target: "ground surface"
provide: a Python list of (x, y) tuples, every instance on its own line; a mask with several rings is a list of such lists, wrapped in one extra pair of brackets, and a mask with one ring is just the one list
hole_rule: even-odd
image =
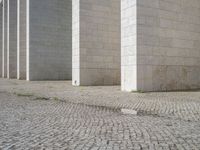
[[(120, 91), (120, 87), (72, 87), (70, 82), (31, 82), (0, 79), (0, 149), (50, 149), (83, 150), (92, 149), (96, 150), (113, 149), (113, 150), (122, 149), (127, 150), (132, 149), (136, 150), (145, 149), (172, 149), (200, 150), (200, 91), (188, 92), (151, 93), (124, 93)], [(120, 112), (120, 108), (130, 108), (138, 111), (138, 115), (124, 115)]]

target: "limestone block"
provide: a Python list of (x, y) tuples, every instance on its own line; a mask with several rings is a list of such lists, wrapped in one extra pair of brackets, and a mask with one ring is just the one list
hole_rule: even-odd
[(125, 91), (135, 91), (138, 89), (137, 71), (137, 32), (136, 25), (137, 21), (136, 17), (137, 13), (136, 6), (136, 0), (122, 0), (121, 3), (121, 56), (122, 54), (121, 61), (121, 82), (122, 90)]

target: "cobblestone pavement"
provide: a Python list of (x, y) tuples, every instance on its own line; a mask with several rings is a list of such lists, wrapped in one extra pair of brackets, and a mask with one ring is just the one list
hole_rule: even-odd
[[(135, 150), (152, 149), (167, 149), (171, 150), (175, 149), (200, 150), (200, 91), (159, 93), (126, 93), (120, 92), (120, 87), (72, 87), (69, 82), (30, 82), (0, 79), (0, 149), (48, 149), (85, 150), (89, 149), (98, 150), (111, 149), (115, 150), (122, 149), (127, 150), (131, 149)], [(120, 112), (120, 108), (129, 108), (137, 110), (140, 113), (136, 116), (132, 115), (124, 115)]]

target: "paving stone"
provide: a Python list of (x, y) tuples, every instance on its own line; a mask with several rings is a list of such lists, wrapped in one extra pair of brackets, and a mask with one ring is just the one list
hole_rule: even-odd
[[(69, 82), (30, 82), (0, 79), (0, 149), (64, 149), (68, 150), (89, 149), (118, 149), (123, 150), (136, 149), (152, 149), (156, 150), (163, 149), (199, 149), (200, 141), (200, 124), (199, 120), (200, 106), (200, 91), (190, 92), (156, 93), (126, 93), (120, 92), (119, 87), (72, 87)], [(124, 115), (120, 112), (121, 108), (130, 108), (138, 111), (138, 115)], [(38, 97), (52, 97), (48, 100), (40, 99), (35, 99)]]

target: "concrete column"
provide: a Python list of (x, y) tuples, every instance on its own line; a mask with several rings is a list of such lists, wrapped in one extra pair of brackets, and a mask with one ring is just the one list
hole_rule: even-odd
[(6, 78), (7, 76), (7, 19), (8, 15), (7, 17), (8, 12), (7, 14), (8, 9), (7, 0), (3, 0), (3, 37), (2, 52), (3, 50), (2, 55), (3, 55), (2, 60), (2, 68), (3, 66), (2, 71), (2, 77)]
[(122, 90), (129, 91), (155, 91), (178, 90), (187, 90), (200, 88), (200, 44), (199, 46), (200, 40), (200, 1), (188, 1), (172, 0), (174, 1), (152, 0), (148, 1), (142, 0), (122, 0), (122, 74)]
[(8, 22), (7, 26), (8, 30), (7, 35), (7, 68), (7, 78), (17, 78), (17, 1), (15, 0), (8, 0)]
[(1, 1), (0, 3), (0, 79), (2, 76), (2, 67), (3, 57), (2, 53), (3, 53), (2, 47), (3, 39), (3, 32), (2, 34), (3, 28), (3, 5)]
[(138, 87), (137, 86), (138, 82), (137, 84), (137, 34), (136, 30), (137, 24), (136, 26), (137, 11), (136, 0), (122, 0), (121, 3), (121, 62), (122, 60), (121, 67), (121, 86), (123, 91), (136, 91)]
[(27, 36), (26, 27), (26, 9), (26, 0), (18, 0), (18, 11), (17, 15), (18, 15), (17, 34), (18, 38), (17, 49), (17, 78), (20, 79), (26, 79), (26, 40)]
[(101, 1), (97, 0), (73, 0), (73, 62), (73, 85), (79, 86), (80, 85), (113, 85), (120, 84), (120, 0), (105, 0)]
[(27, 0), (27, 11), (26, 9), (27, 15), (27, 36), (26, 40), (27, 46), (26, 44), (27, 54), (27, 80), (58, 80), (71, 79), (72, 73), (72, 28), (72, 16), (71, 18), (72, 10), (72, 0)]

